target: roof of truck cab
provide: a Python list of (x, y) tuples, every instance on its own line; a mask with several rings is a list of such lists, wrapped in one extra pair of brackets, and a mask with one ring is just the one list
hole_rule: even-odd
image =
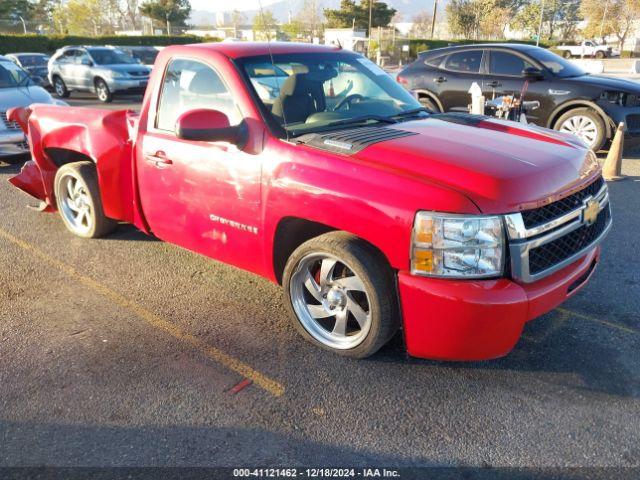
[(342, 50), (338, 47), (305, 43), (287, 42), (223, 42), (192, 44), (187, 46), (202, 49), (206, 49), (219, 52), (231, 58), (238, 58), (273, 54), (306, 53), (311, 53), (334, 52)]

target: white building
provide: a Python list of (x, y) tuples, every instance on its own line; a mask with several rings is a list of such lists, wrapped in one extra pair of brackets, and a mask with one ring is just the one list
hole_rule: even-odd
[(368, 39), (366, 35), (366, 30), (347, 28), (328, 28), (324, 30), (324, 43), (327, 45), (338, 45), (347, 50), (362, 52), (366, 49)]

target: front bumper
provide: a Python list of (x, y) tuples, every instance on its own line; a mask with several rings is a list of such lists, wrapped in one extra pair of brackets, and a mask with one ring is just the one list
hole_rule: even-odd
[[(605, 108), (606, 113), (609, 115), (614, 126), (616, 126), (621, 122), (625, 124), (625, 139), (624, 137), (625, 148), (633, 149), (640, 146), (640, 107), (629, 107), (613, 106), (609, 104)], [(615, 133), (615, 129), (613, 129), (613, 133)]]
[(18, 129), (0, 129), (0, 157), (2, 157), (25, 154), (29, 152), (29, 150), (24, 133)]
[(552, 310), (578, 291), (585, 285), (591, 276), (599, 259), (600, 247), (596, 247), (581, 258), (560, 270), (534, 283), (517, 283), (508, 279), (469, 281), (457, 281), (416, 276), (401, 271), (398, 276), (399, 291), (403, 316), (405, 341), (408, 353), (415, 357), (446, 360), (471, 361), (492, 359), (506, 355), (517, 343), (525, 323)]
[(106, 80), (109, 88), (112, 92), (121, 92), (140, 93), (144, 92), (147, 86), (148, 82), (148, 77), (146, 78), (135, 79), (125, 78), (118, 78), (110, 79)]

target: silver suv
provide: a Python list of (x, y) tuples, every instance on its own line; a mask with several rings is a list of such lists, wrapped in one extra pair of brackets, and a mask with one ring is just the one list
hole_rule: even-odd
[(123, 93), (133, 94), (138, 93), (143, 93), (148, 83), (150, 68), (142, 65), (135, 59), (117, 48), (109, 47), (85, 46), (67, 46), (58, 50), (49, 61), (48, 68), (49, 81), (54, 88), (56, 95), (61, 98), (69, 97), (70, 91), (88, 91), (95, 92), (100, 101), (108, 103), (113, 100), (114, 94)]

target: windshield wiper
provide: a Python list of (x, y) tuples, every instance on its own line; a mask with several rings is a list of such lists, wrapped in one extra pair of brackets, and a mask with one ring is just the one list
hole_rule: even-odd
[(355, 124), (362, 123), (369, 121), (376, 121), (380, 123), (386, 123), (390, 124), (397, 123), (397, 122), (394, 118), (377, 115), (364, 115), (362, 116), (354, 117), (352, 118), (333, 121), (323, 126), (326, 127), (331, 127), (335, 126)]
[(399, 119), (399, 118), (415, 116), (420, 113), (433, 113), (428, 109), (424, 107), (420, 107), (416, 108), (397, 113), (386, 118), (395, 119)]

